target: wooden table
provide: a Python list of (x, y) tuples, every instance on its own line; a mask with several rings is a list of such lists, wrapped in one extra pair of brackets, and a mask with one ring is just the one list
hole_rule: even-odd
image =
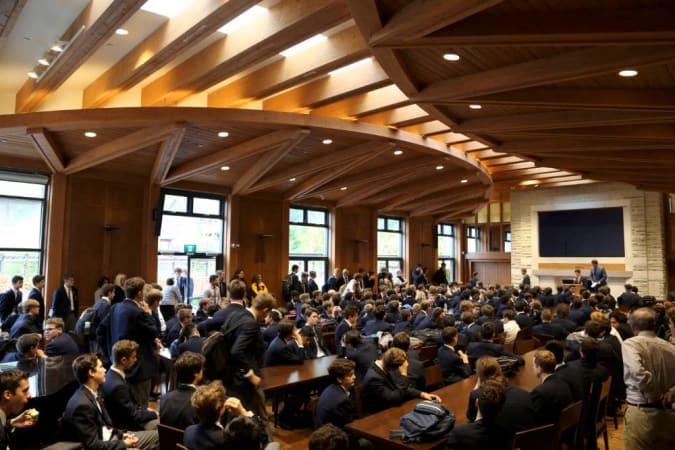
[(262, 368), (262, 380), (261, 387), (266, 394), (279, 390), (298, 387), (298, 386), (328, 379), (328, 368), (335, 359), (336, 355), (333, 355), (311, 360), (307, 360), (301, 365), (289, 365), (268, 367)]
[[(372, 415), (354, 421), (346, 426), (348, 430), (357, 435), (365, 438), (374, 443), (376, 448), (408, 449), (425, 450), (442, 448), (446, 441), (446, 437), (435, 441), (424, 443), (411, 443), (396, 439), (389, 439), (390, 430), (398, 430), (400, 417), (412, 411), (420, 399), (413, 399), (397, 407), (393, 407)], [(477, 376), (475, 374), (461, 381), (434, 391), (442, 400), (442, 404), (456, 415), (455, 427), (468, 423), (466, 412), (469, 395), (476, 383)], [(522, 355), (525, 360), (525, 366), (521, 367), (515, 376), (508, 378), (508, 382), (529, 392), (539, 383), (533, 371), (533, 359), (534, 351)]]

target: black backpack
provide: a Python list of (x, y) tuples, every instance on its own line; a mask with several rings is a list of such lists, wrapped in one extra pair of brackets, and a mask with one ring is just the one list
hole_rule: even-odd
[(400, 418), (401, 436), (403, 440), (411, 442), (417, 442), (432, 441), (441, 438), (446, 437), (453, 428), (456, 420), (455, 414), (438, 402), (430, 401), (422, 401), (416, 405), (413, 411), (404, 415)]
[(81, 338), (96, 339), (96, 328), (94, 324), (97, 315), (97, 311), (92, 307), (87, 307), (81, 314), (75, 325), (75, 334)]
[(229, 326), (234, 314), (228, 318), (220, 331), (213, 332), (202, 342), (201, 352), (205, 358), (204, 371), (204, 377), (211, 381), (221, 379), (223, 379), (228, 362), (230, 354), (229, 355), (231, 345), (228, 341), (228, 336), (230, 335), (246, 321), (247, 317), (244, 316), (230, 328)]

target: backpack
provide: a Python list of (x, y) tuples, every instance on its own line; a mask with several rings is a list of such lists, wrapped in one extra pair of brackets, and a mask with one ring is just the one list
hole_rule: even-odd
[(431, 401), (422, 401), (417, 404), (412, 412), (405, 414), (400, 418), (401, 436), (403, 440), (411, 442), (422, 442), (435, 440), (447, 436), (454, 426), (456, 418), (454, 413), (450, 411), (440, 403)]
[(201, 352), (205, 358), (204, 369), (204, 376), (209, 380), (223, 379), (229, 357), (230, 346), (226, 338), (239, 327), (245, 321), (246, 316), (239, 320), (233, 327), (229, 328), (229, 325), (234, 316), (230, 316), (219, 332), (217, 331), (210, 334), (202, 343)]
[(87, 307), (81, 314), (75, 325), (75, 334), (81, 338), (96, 339), (96, 328), (94, 325), (97, 313), (93, 307)]
[(504, 376), (509, 377), (514, 376), (518, 372), (519, 366), (523, 363), (519, 359), (508, 356), (501, 356), (496, 358), (496, 359), (500, 366)]

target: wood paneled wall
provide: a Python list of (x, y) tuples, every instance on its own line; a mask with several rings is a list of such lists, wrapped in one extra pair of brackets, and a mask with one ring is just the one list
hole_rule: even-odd
[(430, 279), (437, 268), (437, 246), (435, 230), (435, 223), (432, 216), (423, 216), (421, 217), (411, 217), (408, 221), (407, 233), (409, 242), (407, 260), (407, 277), (418, 263), (427, 268), (427, 278)]
[(486, 284), (491, 284), (498, 283), (502, 285), (510, 285), (511, 281), (511, 277), (510, 254), (503, 252), (484, 252), (480, 253), (467, 253), (465, 256), (469, 269), (466, 279), (467, 282), (473, 272), (479, 272), (478, 278)]
[(333, 212), (333, 221), (332, 225), (334, 238), (333, 245), (333, 260), (329, 263), (328, 274), (332, 273), (333, 267), (346, 268), (353, 274), (359, 267), (368, 270), (378, 270), (377, 265), (377, 211), (366, 207), (347, 207), (343, 208), (335, 208)]

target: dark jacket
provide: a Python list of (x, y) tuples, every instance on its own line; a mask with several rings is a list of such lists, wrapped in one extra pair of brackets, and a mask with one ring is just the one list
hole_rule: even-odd
[(80, 350), (78, 345), (68, 333), (63, 333), (49, 342), (45, 347), (44, 351), (47, 356), (53, 356), (69, 354), (79, 354)]
[(292, 338), (289, 342), (285, 342), (281, 337), (277, 336), (270, 344), (265, 355), (264, 367), (283, 365), (303, 364), (305, 359), (304, 348), (299, 347), (296, 341)]
[[(530, 397), (528, 392), (518, 387), (509, 384), (505, 382), (505, 402), (501, 412), (495, 417), (494, 422), (495, 427), (505, 436), (510, 440), (516, 432), (532, 428), (536, 426), (536, 422)], [(479, 394), (479, 390), (475, 389), (470, 393), (467, 411), (467, 418), (473, 422), (477, 416), (477, 409), (475, 404)]]
[(42, 334), (41, 320), (36, 316), (26, 313), (22, 313), (18, 318), (13, 324), (9, 333), (11, 338), (18, 339), (21, 335), (29, 333), (37, 333)]
[(192, 336), (185, 341), (179, 344), (178, 349), (178, 354), (179, 356), (185, 352), (189, 351), (196, 353), (201, 353), (202, 345), (205, 338), (198, 336)]
[(406, 401), (420, 396), (421, 391), (413, 387), (406, 377), (398, 376), (395, 377), (381, 369), (374, 362), (369, 369), (364, 379), (363, 386), (363, 403), (368, 411), (372, 413), (381, 411), (390, 407), (400, 405)]
[(13, 290), (10, 289), (0, 295), (0, 320), (5, 321), (17, 308), (22, 299), (22, 294), (20, 289), (16, 295)]
[(583, 400), (587, 392), (587, 387), (584, 382), (583, 375), (581, 368), (578, 364), (573, 364), (565, 364), (558, 367), (555, 372), (557, 377), (567, 383), (571, 393), (573, 401)]
[(115, 427), (126, 430), (143, 430), (145, 423), (157, 418), (155, 413), (144, 408), (139, 405), (134, 401), (127, 384), (120, 374), (110, 368), (106, 374), (106, 382), (100, 387), (100, 391), (105, 401), (105, 405)]
[(71, 288), (74, 308), (74, 311), (71, 311), (70, 302), (66, 290), (64, 286), (61, 286), (54, 290), (52, 297), (51, 313), (50, 315), (54, 317), (66, 318), (71, 312), (77, 316), (79, 313), (79, 299), (76, 286)]
[(367, 322), (361, 333), (366, 336), (374, 334), (378, 332), (390, 332), (393, 328), (392, 324), (383, 320), (378, 320), (374, 319)]
[(326, 387), (321, 394), (316, 407), (315, 426), (317, 428), (327, 423), (330, 423), (340, 428), (342, 428), (353, 420), (355, 410), (351, 395), (348, 395), (346, 391), (339, 385), (333, 383)]
[(558, 325), (551, 322), (542, 322), (542, 323), (533, 327), (533, 334), (546, 335), (552, 336), (556, 340), (565, 340), (565, 339), (569, 333), (564, 329)]
[[(96, 399), (86, 387), (80, 386), (67, 403), (63, 419), (64, 434), (68, 440), (82, 443), (87, 450), (125, 450), (126, 448), (122, 440), (117, 440), (103, 441), (102, 427), (105, 425), (111, 427), (113, 426), (104, 404), (99, 404), (101, 409), (97, 407)], [(114, 434), (119, 437), (122, 435), (120, 430), (114, 430)]]
[(445, 345), (440, 347), (437, 354), (437, 358), (440, 364), (443, 377), (446, 384), (454, 383), (470, 376), (472, 371), (468, 363), (465, 365), (457, 353)]
[(395, 335), (396, 333), (404, 331), (410, 333), (411, 330), (412, 332), (412, 326), (410, 321), (405, 321), (401, 320), (395, 324), (392, 334)]
[(336, 328), (335, 335), (335, 344), (337, 349), (337, 353), (338, 357), (345, 357), (345, 347), (342, 346), (342, 337), (345, 333), (351, 329), (351, 325), (346, 321), (348, 320), (344, 319), (339, 322)]
[(557, 423), (561, 412), (564, 408), (573, 402), (573, 398), (567, 383), (554, 373), (550, 375), (539, 385), (533, 389), (530, 395), (537, 422), (541, 425), (552, 423)]
[(220, 450), (226, 448), (226, 441), (224, 429), (214, 424), (212, 425), (207, 425), (200, 423), (194, 425), (190, 425), (184, 432), (183, 444), (190, 450)]
[(505, 450), (510, 449), (507, 438), (496, 429), (493, 424), (489, 424), (485, 423), (481, 420), (473, 423), (464, 424), (453, 429), (450, 433), (445, 446), (445, 450), (483, 450), (487, 449), (494, 450)]
[(355, 363), (355, 368), (356, 382), (360, 384), (374, 361), (378, 359), (377, 350), (375, 345), (370, 338), (365, 338), (357, 348), (349, 347), (346, 350), (346, 357)]
[(27, 297), (29, 299), (34, 299), (40, 303), (40, 308), (38, 317), (39, 317), (41, 321), (44, 320), (45, 314), (45, 302), (41, 290), (35, 288), (32, 288)]
[(191, 397), (195, 390), (192, 386), (180, 384), (176, 389), (167, 393), (161, 398), (160, 407), (160, 423), (184, 430), (189, 426), (198, 423), (199, 421), (191, 404)]
[(235, 312), (231, 320), (233, 327), (235, 324), (239, 327), (228, 336), (227, 343), (230, 347), (230, 357), (225, 371), (224, 382), (227, 389), (242, 389), (249, 390), (251, 385), (248, 379), (243, 376), (248, 373), (251, 369), (257, 376), (261, 376), (261, 370), (258, 362), (264, 350), (260, 328), (255, 318), (245, 309), (241, 307), (241, 311)]
[(467, 353), (469, 357), (477, 359), (482, 356), (491, 356), (493, 357), (508, 356), (522, 361), (522, 357), (506, 351), (503, 345), (490, 342), (490, 341), (483, 340), (478, 342), (470, 342), (467, 347)]

